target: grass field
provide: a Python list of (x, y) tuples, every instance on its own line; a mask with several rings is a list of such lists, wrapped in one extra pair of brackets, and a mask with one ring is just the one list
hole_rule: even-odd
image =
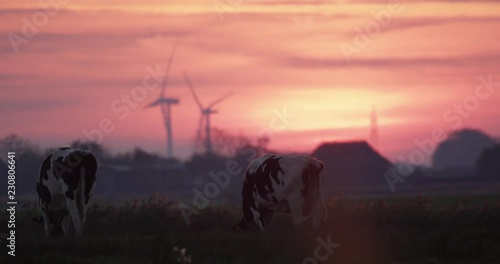
[[(150, 200), (130, 202), (119, 206), (93, 203), (88, 212), (88, 221), (84, 229), (84, 235), (77, 240), (71, 237), (55, 240), (45, 240), (42, 225), (30, 220), (38, 214), (38, 209), (32, 204), (17, 212), (16, 239), (16, 258), (1, 254), (0, 263), (159, 263), (178, 263), (179, 252), (172, 251), (174, 247), (186, 248), (192, 264), (230, 263), (284, 263), (437, 263), (500, 263), (500, 196), (450, 197), (412, 197), (385, 199), (352, 199), (336, 198), (328, 201), (329, 220), (319, 230), (313, 231), (309, 228), (294, 229), (290, 216), (276, 214), (268, 233), (245, 233), (232, 230), (232, 226), (240, 220), (241, 213), (239, 208), (220, 207), (203, 209), (200, 214), (191, 216), (190, 226), (186, 225), (175, 203), (158, 196)], [(315, 249), (322, 246), (318, 239), (329, 240), (340, 245), (322, 261), (313, 262)], [(0, 222), (6, 223), (6, 214), (2, 212)], [(324, 255), (327, 251), (322, 249), (319, 254)], [(304, 261), (308, 256), (310, 261)]]

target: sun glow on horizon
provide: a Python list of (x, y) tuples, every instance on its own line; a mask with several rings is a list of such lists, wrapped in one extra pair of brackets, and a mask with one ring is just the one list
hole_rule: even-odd
[[(285, 130), (292, 131), (302, 131), (322, 129), (332, 129), (361, 128), (369, 125), (369, 116), (373, 105), (380, 111), (397, 107), (409, 102), (411, 98), (403, 94), (397, 93), (388, 94), (370, 89), (352, 88), (337, 88), (333, 89), (325, 88), (312, 88), (310, 89), (305, 89), (280, 92), (270, 97), (269, 101), (261, 101), (252, 115), (257, 119), (264, 120), (269, 119), (269, 109), (274, 105), (283, 105), (282, 109), (274, 109), (279, 110), (285, 109), (290, 116), (294, 116), (287, 125)], [(387, 117), (379, 119), (379, 126), (399, 123), (404, 120), (394, 117)]]

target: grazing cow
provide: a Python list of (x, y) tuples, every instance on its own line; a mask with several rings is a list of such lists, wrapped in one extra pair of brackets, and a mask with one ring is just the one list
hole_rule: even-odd
[(266, 155), (252, 161), (249, 165), (246, 172), (245, 179), (242, 190), (243, 210), (243, 219), (233, 228), (240, 230), (249, 230), (251, 224), (257, 224), (262, 231), (269, 223), (274, 212), (278, 212), (291, 213), (296, 226), (311, 218), (314, 227), (317, 228), (322, 220), (326, 220), (327, 214), (323, 198), (321, 192), (324, 164), (320, 161), (309, 156), (301, 155), (292, 156), (270, 155)]
[(72, 149), (67, 147), (59, 149), (47, 157), (41, 165), (38, 181), (36, 187), (39, 199), (42, 216), (34, 219), (35, 221), (44, 222), (46, 235), (48, 237), (56, 237), (68, 233), (70, 217), (71, 217), (77, 236), (81, 234), (83, 225), (86, 218), (86, 207), (90, 198), (96, 177), (97, 163), (93, 154), (84, 151)]

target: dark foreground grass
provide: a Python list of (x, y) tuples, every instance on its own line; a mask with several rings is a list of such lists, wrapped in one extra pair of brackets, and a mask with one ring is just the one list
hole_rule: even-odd
[[(430, 198), (422, 197), (386, 200), (358, 200), (336, 199), (328, 202), (329, 220), (316, 232), (308, 228), (294, 229), (292, 221), (287, 215), (276, 215), (269, 232), (263, 233), (243, 233), (230, 229), (240, 218), (241, 210), (228, 208), (208, 208), (191, 217), (190, 226), (186, 225), (176, 205), (159, 196), (147, 201), (130, 203), (118, 207), (96, 204), (89, 208), (88, 219), (83, 236), (77, 239), (71, 237), (57, 240), (45, 240), (43, 232), (43, 225), (32, 222), (31, 218), (39, 214), (35, 208), (17, 212), (16, 241), (16, 258), (11, 257), (4, 253), (0, 256), (0, 263), (135, 263), (178, 263), (179, 254), (172, 248), (187, 248), (187, 253), (194, 264), (233, 263), (274, 263), (279, 264), (304, 263), (305, 258), (314, 256), (315, 249), (320, 245), (318, 238), (340, 244), (327, 259), (318, 263), (500, 263), (500, 197), (491, 197), (485, 199), (457, 197), (452, 201), (446, 197), (446, 203), (440, 203), (440, 198)], [(6, 216), (3, 212), (0, 221), (5, 224)], [(319, 253), (323, 255), (326, 251), (322, 249)]]

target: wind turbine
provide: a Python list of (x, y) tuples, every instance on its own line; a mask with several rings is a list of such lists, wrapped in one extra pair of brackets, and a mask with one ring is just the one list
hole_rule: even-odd
[(154, 107), (159, 105), (160, 107), (167, 133), (167, 158), (173, 158), (173, 139), (172, 135), (171, 112), (171, 106), (179, 103), (179, 99), (175, 98), (167, 98), (165, 95), (165, 89), (167, 85), (168, 81), (168, 76), (173, 59), (174, 59), (177, 47), (177, 42), (173, 48), (170, 55), (165, 72), (164, 79), (162, 83), (162, 86), (159, 98), (151, 103), (144, 108)]
[(210, 116), (213, 114), (218, 113), (218, 110), (211, 109), (231, 95), (233, 93), (229, 93), (216, 100), (211, 103), (206, 107), (203, 107), (199, 99), (189, 78), (184, 71), (183, 74), (186, 82), (200, 110), (201, 114), (198, 125), (197, 136), (197, 140), (201, 140), (201, 133), (203, 125), (205, 125), (205, 146), (207, 154), (213, 154), (211, 135)]

